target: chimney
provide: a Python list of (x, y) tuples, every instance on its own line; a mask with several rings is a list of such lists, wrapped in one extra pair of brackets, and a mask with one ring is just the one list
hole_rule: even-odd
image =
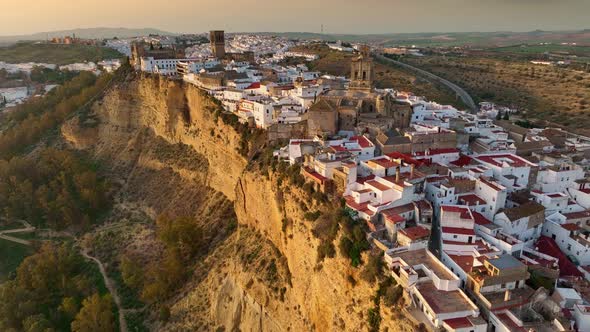
[(511, 300), (511, 293), (509, 289), (508, 288), (505, 292), (504, 301), (507, 302)]
[(415, 165), (414, 164), (410, 164), (410, 178), (413, 178), (414, 174)]
[(395, 178), (396, 183), (400, 181), (400, 167), (397, 167), (396, 170), (396, 180)]

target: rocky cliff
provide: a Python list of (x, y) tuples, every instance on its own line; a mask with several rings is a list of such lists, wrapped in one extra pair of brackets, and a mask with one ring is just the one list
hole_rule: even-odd
[[(72, 146), (89, 151), (106, 165), (106, 172), (117, 186), (116, 211), (140, 210), (153, 218), (160, 213), (193, 216), (209, 228), (213, 245), (204, 258), (195, 264), (193, 277), (170, 299), (171, 319), (165, 324), (153, 320), (149, 327), (160, 330), (279, 331), (368, 331), (367, 312), (372, 306), (376, 288), (359, 278), (359, 268), (353, 268), (348, 261), (338, 255), (319, 264), (317, 260), (318, 241), (311, 232), (312, 225), (303, 219), (304, 205), (311, 205), (309, 196), (298, 188), (278, 185), (277, 174), (264, 175), (248, 168), (248, 159), (239, 152), (243, 135), (237, 132), (234, 125), (223, 122), (217, 103), (203, 91), (181, 82), (152, 77), (133, 77), (115, 87), (85, 115), (71, 120), (62, 127), (62, 135)], [(414, 327), (400, 315), (388, 310), (381, 310), (381, 330), (412, 331)], [(239, 225), (234, 232), (225, 231), (232, 218), (236, 218)], [(259, 144), (250, 142), (250, 152)]]

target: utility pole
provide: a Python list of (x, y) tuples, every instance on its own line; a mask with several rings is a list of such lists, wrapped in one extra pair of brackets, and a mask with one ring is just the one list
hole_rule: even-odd
[(321, 33), (323, 36), (324, 32), (324, 26), (325, 25), (321, 24)]

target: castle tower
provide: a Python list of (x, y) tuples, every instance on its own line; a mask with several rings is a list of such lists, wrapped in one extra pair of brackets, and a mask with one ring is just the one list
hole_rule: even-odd
[(225, 49), (225, 42), (224, 31), (220, 30), (221, 31), (210, 31), (210, 43), (212, 52), (215, 57), (219, 59), (223, 59), (224, 58), (226, 54)]
[(360, 56), (352, 60), (351, 67), (351, 81), (349, 87), (350, 89), (363, 90), (371, 90), (374, 78), (373, 62), (370, 54), (370, 50), (368, 46), (365, 45), (360, 48)]

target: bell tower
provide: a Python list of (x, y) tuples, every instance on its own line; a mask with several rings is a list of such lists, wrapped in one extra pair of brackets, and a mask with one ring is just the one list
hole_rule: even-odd
[(370, 53), (370, 49), (367, 45), (363, 45), (360, 49), (360, 56), (352, 60), (351, 67), (351, 81), (349, 87), (350, 89), (363, 90), (371, 90), (373, 85), (374, 75), (373, 62)]
[(220, 30), (216, 30), (218, 31), (210, 31), (210, 43), (212, 52), (215, 57), (219, 59), (223, 59), (224, 58), (226, 54), (225, 49), (225, 42), (224, 31)]

